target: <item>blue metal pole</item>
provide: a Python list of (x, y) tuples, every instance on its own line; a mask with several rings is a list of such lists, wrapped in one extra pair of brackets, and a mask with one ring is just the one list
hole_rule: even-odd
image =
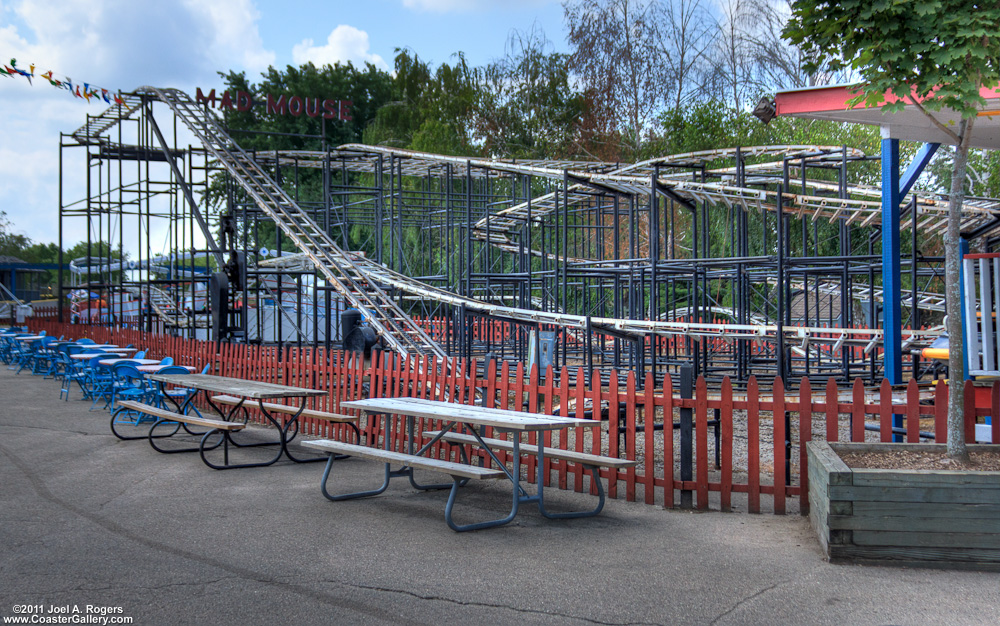
[[(937, 150), (940, 144), (934, 143), (923, 144), (900, 179), (899, 174), (899, 161), (898, 140), (884, 138), (882, 144), (883, 210), (883, 316), (885, 333), (884, 338), (886, 377), (893, 384), (902, 384), (901, 301), (900, 234), (899, 206), (902, 199), (909, 191)], [(891, 439), (895, 442), (903, 442), (906, 438), (896, 430), (904, 427), (903, 415), (893, 415), (892, 424), (894, 431)]]
[(881, 149), (882, 177), (882, 251), (884, 356), (885, 376), (893, 386), (902, 384), (901, 296), (900, 239), (900, 209), (899, 140), (883, 137)]
[(901, 198), (907, 194), (915, 182), (938, 149), (941, 144), (935, 143), (925, 143), (921, 147), (903, 175), (902, 175), (899, 187)]

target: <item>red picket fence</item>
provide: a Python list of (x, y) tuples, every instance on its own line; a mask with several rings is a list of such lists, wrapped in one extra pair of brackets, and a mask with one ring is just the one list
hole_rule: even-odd
[[(801, 379), (797, 393), (786, 393), (784, 381), (776, 377), (766, 390), (752, 377), (745, 392), (735, 392), (728, 377), (718, 389), (709, 389), (704, 377), (697, 380), (691, 399), (681, 398), (669, 375), (657, 387), (651, 374), (639, 382), (633, 372), (611, 372), (607, 385), (596, 370), (588, 377), (582, 368), (540, 377), (536, 367), (526, 372), (523, 364), (491, 361), (481, 376), (475, 361), (377, 353), (370, 362), (347, 353), (323, 349), (227, 344), (184, 339), (130, 329), (62, 325), (46, 320), (31, 320), (31, 330), (141, 347), (152, 357), (172, 356), (176, 363), (199, 368), (209, 363), (213, 374), (327, 390), (327, 395), (310, 400), (312, 408), (346, 414), (340, 402), (367, 397), (417, 397), (607, 421), (607, 428), (579, 428), (543, 435), (546, 446), (638, 460), (637, 466), (624, 470), (602, 470), (609, 496), (674, 507), (687, 491), (695, 508), (734, 509), (734, 494), (741, 494), (748, 512), (785, 513), (791, 504), (804, 514), (808, 509), (808, 485), (799, 479), (807, 475), (805, 442), (819, 436), (829, 441), (891, 441), (893, 416), (901, 416), (906, 442), (917, 442), (923, 437), (945, 442), (948, 386), (940, 383), (929, 394), (911, 380), (902, 394), (884, 381), (878, 390), (866, 390), (858, 378), (850, 390), (839, 389), (831, 378), (823, 388), (814, 391), (808, 379)], [(968, 381), (963, 389), (966, 412), (966, 440), (975, 441), (975, 424), (980, 417), (1000, 415), (1000, 380), (990, 389), (988, 406), (977, 407), (975, 386)], [(546, 457), (544, 477), (560, 488), (582, 491), (585, 485), (582, 466)], [(693, 412), (693, 433), (691, 479), (682, 480), (680, 440), (675, 428), (684, 410)], [(362, 425), (366, 440), (403, 450), (402, 430), (376, 419)], [(344, 425), (304, 419), (299, 428), (305, 434), (353, 441), (353, 432)], [(458, 461), (458, 448), (438, 443), (432, 454)], [(439, 429), (442, 425), (438, 420), (419, 420), (415, 433)], [(991, 420), (991, 442), (1000, 444), (1000, 419)], [(528, 476), (535, 477), (536, 459), (527, 456)], [(500, 459), (510, 461), (509, 453), (501, 453)], [(486, 429), (486, 436), (501, 436)]]

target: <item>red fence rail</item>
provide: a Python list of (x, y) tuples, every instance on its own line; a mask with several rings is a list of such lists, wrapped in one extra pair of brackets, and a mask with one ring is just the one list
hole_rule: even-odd
[[(734, 494), (744, 494), (746, 511), (784, 513), (793, 505), (802, 513), (808, 511), (808, 493), (805, 442), (817, 437), (832, 441), (891, 441), (893, 416), (901, 416), (907, 443), (931, 437), (938, 442), (946, 442), (947, 384), (935, 385), (930, 392), (911, 380), (904, 390), (894, 389), (885, 380), (877, 390), (866, 389), (858, 378), (849, 391), (838, 387), (832, 379), (817, 390), (803, 377), (796, 393), (788, 393), (780, 377), (763, 386), (751, 377), (745, 392), (735, 393), (728, 377), (718, 389), (709, 389), (704, 378), (697, 379), (692, 399), (682, 399), (668, 375), (658, 387), (650, 373), (640, 382), (633, 372), (612, 372), (606, 385), (596, 370), (589, 378), (581, 367), (571, 379), (566, 367), (557, 376), (539, 376), (537, 369), (492, 360), (481, 377), (474, 361), (377, 353), (370, 362), (348, 353), (322, 349), (230, 344), (193, 340), (123, 328), (59, 324), (53, 321), (34, 319), (29, 324), (32, 330), (140, 347), (152, 358), (172, 356), (177, 364), (208, 368), (213, 374), (328, 390), (326, 395), (311, 400), (311, 408), (347, 414), (340, 406), (343, 401), (368, 397), (417, 397), (608, 421), (607, 429), (580, 429), (544, 434), (545, 445), (638, 460), (636, 468), (602, 471), (610, 496), (674, 507), (681, 493), (690, 491), (695, 509), (717, 508), (726, 511), (734, 508)], [(989, 403), (976, 402), (976, 387), (969, 381), (964, 384), (966, 440), (975, 441), (975, 424), (983, 417), (1000, 415), (1000, 380), (989, 389)], [(680, 444), (674, 429), (682, 410), (694, 412), (693, 474), (691, 480), (680, 479)], [(547, 479), (561, 488), (581, 491), (585, 485), (582, 466), (545, 458)], [(305, 419), (299, 424), (304, 434), (348, 440), (354, 435), (345, 425)], [(405, 442), (394, 438), (402, 429), (392, 429), (378, 419), (361, 425), (368, 441), (385, 443), (400, 451)], [(440, 458), (457, 459), (457, 448), (439, 443), (433, 453)], [(991, 443), (1000, 443), (1000, 419), (991, 419)], [(442, 427), (437, 420), (421, 420), (416, 433)], [(535, 458), (527, 457), (528, 476), (535, 476)], [(487, 428), (486, 436), (501, 436)]]

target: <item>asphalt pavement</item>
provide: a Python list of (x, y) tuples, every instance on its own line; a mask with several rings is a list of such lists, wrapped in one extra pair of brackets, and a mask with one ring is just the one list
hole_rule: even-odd
[[(994, 624), (1000, 608), (1000, 574), (990, 573), (828, 564), (804, 517), (736, 513), (695, 513), (615, 500), (596, 518), (553, 522), (529, 510), (506, 527), (460, 534), (447, 528), (443, 515), (447, 492), (416, 493), (403, 480), (378, 497), (336, 503), (325, 500), (318, 487), (324, 464), (295, 465), (284, 461), (270, 467), (225, 471), (209, 470), (195, 454), (159, 455), (144, 441), (120, 441), (111, 435), (107, 411), (89, 409), (76, 388), (68, 402), (59, 400), (58, 383), (0, 367), (0, 620), (21, 616), (65, 619), (64, 623), (99, 623), (98, 617), (128, 617), (133, 624), (433, 624)], [(470, 521), (487, 512), (498, 514), (509, 504), (502, 483), (467, 486), (457, 506), (459, 521)], [(378, 485), (380, 468), (372, 462), (351, 459), (336, 463), (333, 484), (347, 491)], [(591, 496), (552, 490), (553, 506), (585, 506)]]

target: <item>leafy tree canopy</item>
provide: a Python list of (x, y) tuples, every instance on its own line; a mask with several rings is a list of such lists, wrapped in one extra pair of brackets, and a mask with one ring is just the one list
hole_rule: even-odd
[(24, 252), (31, 245), (31, 241), (25, 234), (12, 232), (13, 224), (8, 220), (6, 212), (0, 210), (0, 256), (12, 256), (20, 258), (24, 261)]
[(478, 93), (476, 112), (476, 131), (486, 154), (499, 157), (530, 158), (565, 158), (575, 156), (579, 151), (580, 121), (586, 110), (586, 98), (572, 86), (570, 71), (570, 55), (552, 52), (551, 45), (540, 29), (536, 28), (527, 33), (515, 32), (509, 37), (506, 56), (477, 71)]
[[(247, 111), (227, 110), (222, 113), (229, 130), (247, 130), (305, 135), (324, 136), (330, 145), (361, 142), (365, 127), (374, 119), (377, 110), (392, 99), (392, 77), (369, 63), (363, 68), (357, 68), (350, 62), (344, 64), (316, 66), (310, 63), (297, 67), (288, 65), (284, 71), (271, 67), (263, 74), (260, 83), (253, 83), (247, 79), (245, 72), (231, 72), (221, 75), (228, 91), (243, 91), (253, 94), (257, 105)], [(351, 101), (350, 120), (326, 119), (321, 116), (313, 117), (304, 114), (297, 116), (268, 113), (265, 105), (268, 93), (276, 98), (283, 95), (316, 98), (321, 102), (326, 99)], [(240, 134), (233, 132), (243, 148), (272, 149), (322, 149), (322, 140), (315, 138)]]
[[(883, 107), (889, 114), (912, 102), (957, 145), (953, 157), (945, 251), (945, 268), (949, 345), (949, 374), (952, 379), (963, 380), (965, 366), (962, 342), (956, 340), (962, 336), (959, 243), (965, 176), (972, 130), (984, 100), (980, 92), (983, 87), (995, 88), (1000, 82), (1000, 3), (995, 0), (847, 0), (836, 2), (825, 0), (794, 0), (792, 17), (783, 34), (812, 57), (810, 66), (851, 67), (862, 79), (861, 94), (853, 101), (875, 106), (886, 101), (886, 92), (900, 99)], [(948, 413), (948, 456), (968, 462), (964, 433), (962, 393), (950, 393)], [(947, 126), (929, 112), (949, 108), (962, 114), (960, 123)]]
[[(979, 88), (1000, 84), (1000, 4), (994, 0), (917, 0), (902, 2), (894, 0), (796, 0), (792, 6), (793, 14), (783, 34), (810, 57), (806, 70), (814, 71), (824, 64), (834, 70), (850, 68), (862, 79), (863, 91), (855, 100), (872, 106), (883, 103), (887, 91), (902, 99), (915, 95), (919, 99), (929, 98), (920, 105), (934, 111), (946, 107), (962, 113), (963, 117), (974, 117), (984, 102)], [(901, 110), (905, 103), (901, 100), (885, 105), (888, 112)]]
[(396, 49), (395, 76), (392, 82), (392, 98), (378, 109), (371, 124), (365, 130), (363, 138), (365, 143), (454, 155), (470, 155), (478, 153), (471, 144), (471, 118), (476, 96), (474, 74), (460, 53), (454, 65), (442, 64), (435, 70), (409, 49)]

